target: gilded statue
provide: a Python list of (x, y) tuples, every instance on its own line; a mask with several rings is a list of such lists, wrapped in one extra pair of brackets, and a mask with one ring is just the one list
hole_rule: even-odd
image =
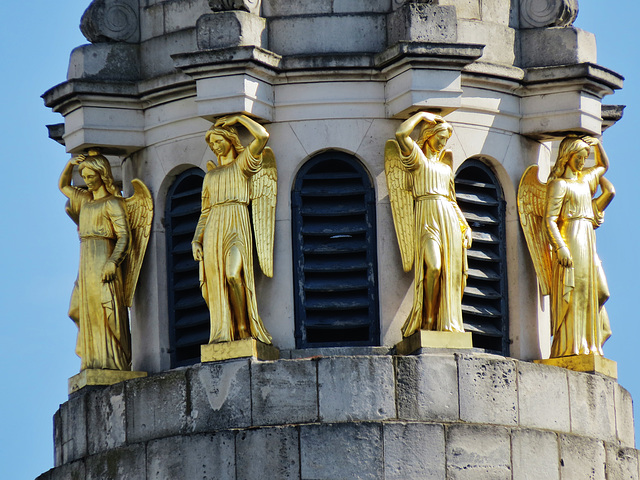
[[(131, 345), (128, 310), (131, 305), (142, 262), (148, 241), (153, 213), (152, 197), (146, 186), (138, 179), (133, 179), (134, 196), (124, 199), (116, 187), (108, 160), (95, 149), (90, 149), (87, 154), (74, 157), (66, 164), (59, 181), (59, 188), (68, 199), (66, 211), (77, 225), (80, 242), (80, 258), (78, 275), (71, 298), (69, 315), (78, 327), (76, 353), (81, 359), (81, 370), (100, 369), (127, 371), (131, 369)], [(75, 166), (86, 183), (86, 189), (72, 185), (72, 173)]]
[[(202, 208), (192, 244), (193, 256), (200, 266), (200, 282), (202, 293), (210, 311), (211, 326), (209, 344), (252, 338), (271, 345), (271, 337), (265, 328), (258, 313), (254, 279), (252, 222), (258, 259), (263, 273), (270, 278), (273, 274), (273, 251), (277, 186), (277, 172), (275, 158), (271, 149), (266, 146), (269, 136), (265, 128), (245, 115), (233, 115), (218, 119), (205, 135), (206, 142), (217, 157), (218, 165), (209, 162), (202, 190)], [(246, 146), (242, 146), (236, 127), (237, 123), (242, 126), (255, 138)]]
[[(538, 279), (542, 295), (551, 295), (551, 325), (553, 338), (550, 357), (555, 358), (576, 355), (603, 354), (602, 346), (611, 334), (609, 321), (604, 304), (610, 296), (607, 283), (596, 249), (595, 229), (603, 222), (605, 209), (613, 198), (615, 192), (611, 183), (603, 176), (609, 167), (609, 160), (599, 140), (589, 137), (567, 136), (560, 144), (557, 159), (545, 185), (538, 180), (538, 166), (530, 166), (523, 175), (518, 192), (518, 204), (520, 219)], [(585, 169), (585, 163), (594, 148), (595, 166)], [(601, 194), (595, 197), (599, 186)]]
[[(404, 272), (414, 269), (414, 288), (413, 307), (402, 329), (403, 336), (407, 337), (420, 329), (455, 332), (464, 332), (461, 303), (467, 276), (466, 250), (472, 245), (471, 230), (456, 201), (452, 155), (445, 147), (452, 134), (452, 126), (441, 117), (427, 112), (419, 112), (402, 123), (396, 132), (396, 140), (388, 140), (385, 147), (385, 169), (393, 216)], [(421, 121), (423, 125), (417, 143), (409, 136)]]

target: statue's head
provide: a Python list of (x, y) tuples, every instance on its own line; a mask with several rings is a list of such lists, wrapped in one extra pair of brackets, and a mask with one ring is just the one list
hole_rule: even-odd
[(233, 159), (244, 150), (244, 148), (241, 143), (239, 136), (235, 127), (231, 126), (213, 126), (205, 133), (205, 140), (211, 149), (219, 159), (226, 157), (230, 149), (233, 149)]
[(97, 174), (109, 193), (115, 196), (120, 196), (120, 193), (115, 184), (110, 164), (106, 157), (100, 154), (99, 150), (93, 148), (88, 150), (84, 160), (79, 164), (78, 168), (81, 175), (85, 169), (89, 169)]
[(589, 156), (591, 147), (582, 137), (575, 135), (569, 135), (563, 139), (559, 146), (557, 159), (549, 175), (549, 179), (558, 178), (562, 177), (568, 165), (575, 163), (570, 167), (574, 170), (581, 170), (587, 157)]
[(424, 151), (426, 143), (430, 149), (436, 152), (443, 150), (452, 134), (452, 128), (449, 123), (442, 121), (441, 122), (429, 123), (424, 122), (417, 142), (420, 149)]

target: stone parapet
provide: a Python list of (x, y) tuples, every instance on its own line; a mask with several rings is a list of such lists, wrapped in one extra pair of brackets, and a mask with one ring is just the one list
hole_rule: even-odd
[(525, 472), (545, 472), (545, 479), (583, 478), (580, 472), (618, 472), (619, 478), (638, 478), (638, 451), (634, 449), (632, 404), (629, 394), (610, 378), (484, 354), (433, 354), (410, 356), (375, 355), (310, 357), (264, 362), (247, 359), (197, 365), (74, 395), (55, 415), (55, 468), (38, 479), (104, 478), (108, 468), (112, 479), (127, 478), (123, 472), (136, 472), (135, 478), (212, 478), (252, 478), (260, 478), (260, 471), (279, 472), (272, 478), (434, 478), (528, 478)]

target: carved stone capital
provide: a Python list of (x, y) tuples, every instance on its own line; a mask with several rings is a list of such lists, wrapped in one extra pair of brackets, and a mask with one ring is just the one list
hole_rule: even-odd
[(259, 15), (260, 11), (261, 0), (209, 0), (210, 7), (214, 12), (240, 10)]
[(520, 22), (521, 28), (539, 28), (555, 26), (568, 26), (573, 24), (578, 14), (578, 0), (520, 0)]
[(82, 34), (92, 43), (118, 42), (135, 43), (140, 42), (139, 9), (139, 0), (94, 0), (85, 11), (82, 17), (80, 27)]

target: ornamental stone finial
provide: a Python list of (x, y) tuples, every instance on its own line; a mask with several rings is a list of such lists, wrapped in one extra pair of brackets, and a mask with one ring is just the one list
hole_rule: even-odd
[(259, 15), (260, 10), (261, 0), (209, 0), (209, 6), (214, 12), (225, 11), (240, 10)]
[(572, 25), (578, 14), (578, 0), (520, 0), (520, 20), (521, 28), (539, 28), (557, 26), (562, 27)]

